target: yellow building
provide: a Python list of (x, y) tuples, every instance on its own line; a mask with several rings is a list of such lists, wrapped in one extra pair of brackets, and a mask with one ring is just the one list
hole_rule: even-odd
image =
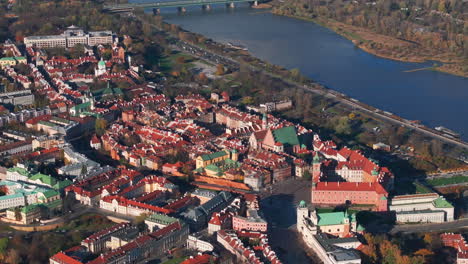
[(226, 159), (230, 158), (230, 154), (228, 151), (224, 150), (222, 151), (216, 152), (211, 154), (207, 154), (199, 156), (196, 159), (196, 169), (203, 168), (211, 164), (222, 161), (226, 160)]
[(7, 66), (14, 66), (21, 63), (26, 64), (27, 62), (26, 58), (24, 57), (5, 57), (0, 59), (0, 68), (3, 68)]

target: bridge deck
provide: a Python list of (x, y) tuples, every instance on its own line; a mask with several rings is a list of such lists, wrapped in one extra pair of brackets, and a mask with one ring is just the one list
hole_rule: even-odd
[(104, 9), (109, 11), (116, 10), (128, 9), (141, 8), (158, 8), (181, 7), (194, 6), (203, 5), (226, 4), (233, 3), (252, 2), (255, 0), (185, 0), (181, 1), (174, 1), (160, 2), (138, 3), (119, 4), (111, 5), (104, 5)]

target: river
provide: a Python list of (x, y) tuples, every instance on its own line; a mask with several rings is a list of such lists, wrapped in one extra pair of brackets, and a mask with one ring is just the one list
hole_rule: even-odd
[(202, 11), (200, 7), (190, 7), (185, 14), (177, 14), (176, 9), (164, 9), (162, 14), (167, 22), (177, 24), (190, 31), (202, 34), (217, 41), (225, 43), (230, 42), (246, 46), (254, 56), (289, 69), (298, 68), (303, 74), (332, 89), (339, 91), (368, 104), (411, 120), (420, 120), (429, 127), (444, 126), (461, 134), (464, 140), (468, 140), (468, 78), (459, 77), (435, 71), (426, 70), (408, 73), (404, 71), (429, 66), (433, 63), (410, 63), (394, 61), (377, 57), (358, 49), (348, 40), (328, 29), (314, 23), (271, 14), (267, 10), (253, 9), (246, 4), (238, 4), (235, 9), (227, 9), (223, 6), (215, 6), (211, 11)]

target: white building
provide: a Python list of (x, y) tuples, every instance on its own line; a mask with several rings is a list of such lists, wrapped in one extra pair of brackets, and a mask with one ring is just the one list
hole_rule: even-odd
[(71, 26), (66, 29), (63, 34), (58, 35), (40, 36), (35, 36), (25, 37), (24, 40), (26, 47), (30, 47), (35, 46), (39, 48), (72, 47), (78, 44), (93, 46), (96, 46), (102, 44), (112, 44), (114, 40), (114, 35), (112, 31), (101, 31), (87, 32), (75, 26)]
[(311, 219), (309, 217), (309, 209), (304, 201), (301, 201), (297, 209), (297, 230), (308, 247), (312, 249), (324, 264), (360, 264), (361, 260), (358, 254), (353, 249), (357, 248), (360, 244), (356, 237), (330, 239), (322, 233), (319, 233), (318, 226), (313, 224)]
[(454, 220), (454, 206), (444, 199), (445, 198), (435, 193), (424, 193), (426, 194), (403, 195), (392, 197), (388, 210), (396, 212), (396, 220), (401, 223), (412, 222), (435, 222), (437, 223)]
[(106, 73), (107, 72), (106, 67), (106, 65), (105, 60), (104, 62), (102, 58), (101, 59), (98, 63), (98, 65), (96, 69), (95, 70), (95, 76), (97, 77)]
[(211, 252), (215, 249), (214, 248), (212, 244), (197, 237), (193, 235), (189, 235), (187, 241), (187, 247), (193, 249), (194, 249), (200, 252)]

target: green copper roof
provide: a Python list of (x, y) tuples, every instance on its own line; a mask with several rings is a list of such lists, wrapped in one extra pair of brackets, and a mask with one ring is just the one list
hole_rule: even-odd
[(358, 230), (360, 232), (365, 230), (365, 229), (362, 225), (358, 224), (357, 228), (357, 232)]
[(98, 65), (101, 66), (106, 66), (105, 62), (102, 60), (98, 62)]
[(95, 99), (99, 101), (100, 100), (103, 98), (108, 97), (118, 97), (123, 95), (123, 93), (121, 89), (119, 88), (111, 88), (108, 83), (108, 85), (106, 88), (98, 90), (92, 92), (92, 94), (95, 98)]
[(214, 164), (209, 164), (211, 165), (207, 165), (205, 168), (205, 170), (208, 170), (213, 171), (218, 173), (223, 171), (220, 168)]
[(91, 106), (91, 103), (89, 102), (84, 102), (86, 103), (79, 104), (74, 106), (73, 108), (74, 108), (76, 112), (81, 112), (85, 110), (89, 110)]
[(176, 218), (161, 214), (154, 214), (145, 219), (148, 221), (157, 223), (165, 225), (168, 225), (177, 221), (179, 220)]
[(0, 61), (10, 61), (15, 62), (16, 61), (14, 57), (3, 57), (5, 58), (1, 58)]
[(206, 154), (201, 156), (202, 160), (205, 161), (212, 160), (229, 154), (227, 152), (223, 150), (223, 151), (216, 152), (211, 154)]
[(301, 208), (305, 208), (306, 206), (306, 202), (303, 200), (301, 200), (299, 204), (300, 209)]
[(10, 195), (0, 196), (0, 200), (6, 200), (16, 198), (25, 196), (22, 194), (24, 193), (17, 192), (19, 193), (12, 194)]
[(67, 187), (73, 183), (70, 180), (66, 179), (67, 180), (56, 182), (58, 183), (54, 185), (53, 188), (59, 190), (63, 189)]
[(40, 124), (51, 127), (56, 127), (57, 125), (53, 123), (46, 121), (42, 120), (38, 122)]
[(33, 211), (35, 211), (39, 209), (39, 206), (36, 204), (30, 204), (32, 205), (28, 205), (21, 208), (21, 212), (27, 214)]
[(328, 213), (318, 213), (318, 221), (317, 225), (319, 226), (336, 225), (344, 224), (344, 221), (347, 216), (351, 223), (356, 221), (355, 217), (354, 219), (349, 217), (346, 212), (330, 212)]
[(38, 173), (36, 174), (31, 176), (30, 179), (30, 180), (34, 181), (39, 180), (43, 183), (51, 186), (55, 185), (57, 182), (58, 181), (54, 178), (48, 175), (40, 174), (42, 173)]
[(437, 199), (433, 201), (434, 206), (437, 208), (453, 208), (453, 205), (446, 200), (445, 198), (441, 197), (437, 198)]
[(300, 145), (299, 139), (297, 135), (296, 130), (294, 126), (288, 126), (290, 127), (285, 127), (278, 129), (272, 131), (274, 137), (276, 141), (281, 143), (284, 145), (289, 145), (291, 146)]
[(24, 176), (29, 176), (29, 172), (26, 169), (18, 167), (14, 167), (7, 169), (7, 171), (12, 172), (16, 172)]
[(58, 195), (60, 194), (56, 191), (54, 190), (49, 190), (45, 192), (43, 192), (43, 193), (46, 198), (50, 198)]

